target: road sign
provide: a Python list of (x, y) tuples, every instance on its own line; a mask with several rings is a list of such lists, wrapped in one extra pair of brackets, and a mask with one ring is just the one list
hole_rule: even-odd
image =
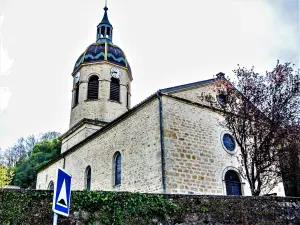
[(69, 215), (70, 204), (71, 188), (71, 178), (72, 178), (70, 174), (64, 170), (60, 168), (58, 168), (57, 173), (57, 178), (55, 184), (53, 200), (53, 204), (52, 211), (60, 215), (67, 216)]

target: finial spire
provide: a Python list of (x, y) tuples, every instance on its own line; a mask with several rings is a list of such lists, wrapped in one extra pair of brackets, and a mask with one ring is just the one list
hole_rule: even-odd
[(112, 43), (112, 32), (113, 28), (109, 21), (107, 11), (108, 11), (107, 4), (107, 0), (105, 0), (104, 15), (102, 19), (102, 20), (97, 27), (97, 42), (105, 42)]

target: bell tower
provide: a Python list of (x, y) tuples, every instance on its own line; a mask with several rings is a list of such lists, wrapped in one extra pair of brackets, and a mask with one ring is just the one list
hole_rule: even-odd
[(130, 108), (131, 100), (131, 88), (132, 76), (130, 67), (125, 55), (121, 48), (113, 44), (113, 27), (110, 22), (108, 16), (108, 9), (105, 5), (103, 18), (97, 27), (97, 31), (96, 42), (88, 46), (85, 51), (81, 54), (76, 62), (72, 73), (73, 79), (73, 85), (70, 122), (70, 128), (84, 120), (96, 123), (100, 126), (103, 126), (124, 113)]
[(66, 133), (61, 136), (62, 144), (61, 153), (63, 153), (112, 121), (129, 110), (131, 105), (131, 82), (133, 80), (130, 67), (125, 55), (121, 48), (113, 44), (113, 27), (109, 21), (107, 13), (108, 9), (106, 5), (104, 11), (104, 15), (97, 27), (97, 31), (96, 42), (88, 46), (85, 50), (79, 57), (75, 64), (72, 74), (73, 80), (73, 84), (70, 121), (70, 128)]

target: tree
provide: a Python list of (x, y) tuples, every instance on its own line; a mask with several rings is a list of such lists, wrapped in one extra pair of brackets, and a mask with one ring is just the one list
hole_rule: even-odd
[(25, 141), (26, 143), (26, 151), (28, 155), (28, 158), (34, 146), (38, 141), (38, 138), (36, 136), (32, 135), (30, 135), (30, 137), (29, 135)]
[(2, 165), (0, 165), (0, 188), (2, 188), (7, 185), (11, 183), (13, 176), (13, 171), (7, 168)]
[(51, 140), (56, 138), (61, 135), (60, 134), (59, 132), (52, 131), (44, 133), (38, 135), (38, 136), (33, 135), (29, 135), (27, 138), (21, 137), (10, 147), (4, 150), (3, 156), (6, 166), (11, 167), (15, 166), (18, 162), (29, 157), (32, 150), (36, 143), (47, 140)]
[(10, 147), (4, 150), (4, 154), (3, 155), (6, 166), (11, 167), (15, 165), (17, 161), (17, 157), (15, 152), (14, 151), (12, 147)]
[(282, 181), (282, 168), (289, 164), (290, 154), (299, 155), (298, 148), (295, 149), (295, 145), (291, 144), (295, 136), (299, 137), (300, 93), (300, 88), (299, 71), (295, 71), (290, 63), (280, 64), (278, 60), (276, 67), (270, 72), (266, 72), (264, 75), (254, 72), (254, 68), (249, 69), (239, 67), (234, 71), (234, 81), (228, 80), (221, 76), (217, 78), (215, 84), (220, 104), (216, 105), (212, 98), (207, 98), (214, 107), (218, 107), (223, 113), (225, 119), (223, 124), (233, 135), (240, 150), (238, 157), (240, 164), (239, 170), (249, 183), (251, 191), (253, 196), (269, 193), (278, 183)]
[(35, 188), (36, 183), (37, 169), (59, 155), (61, 150), (61, 143), (57, 138), (52, 140), (46, 140), (39, 142), (35, 144), (29, 158), (24, 158), (17, 163), (15, 167), (15, 175), (13, 180), (13, 184), (19, 186), (23, 188)]
[(41, 134), (39, 140), (42, 141), (47, 140), (51, 140), (56, 138), (60, 136), (61, 134), (58, 132), (54, 131), (51, 131)]
[(4, 165), (5, 164), (4, 155), (4, 154), (1, 148), (0, 149), (0, 165)]

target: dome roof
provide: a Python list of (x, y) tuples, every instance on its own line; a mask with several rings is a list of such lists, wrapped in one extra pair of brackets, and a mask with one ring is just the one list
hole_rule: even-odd
[(98, 62), (102, 61), (106, 61), (125, 67), (130, 71), (130, 67), (127, 61), (126, 57), (124, 53), (118, 46), (105, 42), (96, 42), (98, 43), (91, 44), (80, 56), (76, 62), (74, 68), (73, 73), (77, 71), (77, 70), (82, 64)]

